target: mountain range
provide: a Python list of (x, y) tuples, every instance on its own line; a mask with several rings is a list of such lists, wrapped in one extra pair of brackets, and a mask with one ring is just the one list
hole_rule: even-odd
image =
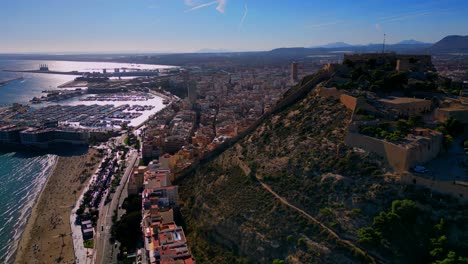
[[(385, 51), (388, 52), (407, 53), (433, 54), (456, 53), (464, 53), (468, 52), (468, 36), (448, 36), (435, 43), (427, 43), (411, 39), (409, 40), (404, 40), (397, 43), (385, 45)], [(377, 43), (372, 43), (365, 45), (354, 45), (343, 42), (336, 42), (318, 46), (302, 48), (304, 47), (283, 48), (275, 49), (269, 52), (277, 56), (284, 56), (293, 54), (296, 56), (305, 56), (322, 53), (365, 53), (382, 52), (384, 48), (383, 43), (375, 44)]]
[[(456, 52), (464, 52), (468, 50), (468, 36), (448, 36), (435, 43), (429, 43), (416, 40), (413, 39), (403, 40), (399, 42), (385, 45), (385, 50), (400, 53), (443, 53), (447, 52), (451, 53)], [(304, 53), (309, 54), (314, 54), (324, 52), (343, 51), (364, 53), (365, 52), (381, 52), (383, 48), (383, 43), (370, 43), (365, 45), (361, 44), (351, 44), (344, 42), (334, 42), (322, 45), (305, 47), (292, 47), (275, 49), (269, 52), (275, 55), (287, 55)], [(202, 49), (194, 53), (232, 53), (235, 51), (224, 49)]]
[[(370, 47), (378, 45), (382, 46), (382, 44), (371, 43), (366, 45), (355, 45), (343, 42), (332, 42), (334, 43), (323, 44), (325, 45), (313, 46), (309, 47), (312, 48), (343, 48), (362, 47)], [(404, 40), (394, 44), (388, 44), (389, 46), (402, 45), (412, 45), (429, 46), (433, 44), (431, 43), (427, 43), (411, 39), (409, 40)]]

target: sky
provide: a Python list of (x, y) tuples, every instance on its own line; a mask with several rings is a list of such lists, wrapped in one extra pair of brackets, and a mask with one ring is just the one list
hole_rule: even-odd
[(426, 42), (435, 42), (448, 35), (468, 35), (468, 0), (462, 0), (261, 0), (83, 0), (75, 1), (53, 0), (0, 0), (0, 53), (32, 53), (37, 52), (56, 53), (79, 52), (192, 52), (204, 49), (239, 51), (269, 50), (281, 47), (307, 47), (342, 41), (351, 44), (381, 43), (385, 32), (388, 44), (411, 39)]

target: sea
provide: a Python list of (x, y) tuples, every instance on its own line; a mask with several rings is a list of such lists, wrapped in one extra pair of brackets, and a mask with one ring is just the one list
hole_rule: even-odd
[[(19, 240), (35, 202), (57, 161), (57, 156), (53, 154), (33, 153), (22, 151), (12, 151), (0, 148), (0, 263), (12, 263)], [(49, 61), (21, 60), (0, 60), (0, 81), (10, 80), (15, 78), (24, 77), (22, 79), (11, 82), (4, 86), (0, 86), (0, 107), (10, 105), (14, 103), (29, 104), (29, 100), (43, 95), (42, 91), (58, 89), (57, 86), (72, 80), (77, 76), (33, 73), (22, 73), (4, 72), (4, 70), (31, 70), (38, 69), (40, 64), (47, 64), (50, 70), (57, 71), (101, 71), (105, 69), (111, 71), (116, 68), (155, 69), (164, 69), (172, 66), (117, 63), (93, 62)], [(157, 97), (147, 104), (156, 105), (154, 112), (163, 108), (162, 98)], [(81, 103), (77, 99), (67, 100), (66, 104), (75, 105)], [(145, 113), (146, 116), (153, 113)], [(109, 104), (117, 104), (113, 102)]]

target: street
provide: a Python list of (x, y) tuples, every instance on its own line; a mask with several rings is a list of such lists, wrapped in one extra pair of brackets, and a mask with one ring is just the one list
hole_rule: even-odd
[(110, 242), (112, 222), (112, 216), (117, 209), (120, 208), (127, 195), (126, 187), (128, 180), (133, 168), (136, 164), (138, 160), (138, 152), (134, 150), (130, 150), (127, 167), (123, 176), (111, 202), (106, 205), (101, 204), (99, 220), (96, 227), (96, 231), (93, 263), (116, 263), (116, 248)]

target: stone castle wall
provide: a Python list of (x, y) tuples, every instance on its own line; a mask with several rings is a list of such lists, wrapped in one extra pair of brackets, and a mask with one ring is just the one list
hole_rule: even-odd
[(435, 117), (438, 121), (443, 122), (447, 121), (450, 117), (452, 117), (457, 120), (465, 124), (468, 124), (468, 110), (462, 109), (456, 110), (452, 110), (441, 108), (439, 108), (435, 110)]
[(349, 109), (353, 111), (355, 110), (359, 102), (358, 98), (346, 94), (342, 94), (341, 96), (340, 94), (340, 102), (344, 105)]
[(406, 171), (411, 168), (429, 161), (435, 158), (441, 150), (443, 137), (438, 134), (433, 136), (429, 136), (430, 140), (426, 140), (418, 141), (417, 144), (402, 145), (398, 145), (388, 141), (371, 137), (357, 133), (350, 130), (346, 136), (345, 141), (345, 145), (353, 147), (358, 147), (370, 152), (373, 152), (383, 157), (393, 169), (398, 172)]
[(322, 97), (329, 98), (327, 97), (332, 97), (339, 100), (341, 95), (345, 92), (334, 87), (332, 88), (319, 87), (321, 88), (317, 88), (317, 94)]
[(390, 142), (367, 136), (357, 133), (348, 132), (345, 139), (345, 144), (348, 146), (361, 148), (369, 152), (373, 152), (379, 155), (384, 158), (392, 168), (399, 172), (405, 171), (409, 168), (407, 160), (407, 151), (404, 147), (394, 144)]

